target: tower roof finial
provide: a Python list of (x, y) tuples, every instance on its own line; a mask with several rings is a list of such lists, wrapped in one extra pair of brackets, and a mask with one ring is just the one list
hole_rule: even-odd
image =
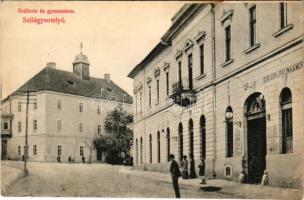
[(82, 54), (83, 44), (81, 41), (80, 46), (80, 54)]

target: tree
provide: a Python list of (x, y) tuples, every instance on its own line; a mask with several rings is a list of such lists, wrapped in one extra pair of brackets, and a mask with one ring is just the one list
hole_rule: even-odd
[(123, 160), (123, 155), (126, 155), (125, 159), (129, 157), (130, 153), (130, 142), (133, 138), (133, 134), (131, 130), (126, 125), (133, 122), (133, 118), (131, 114), (129, 114), (125, 111), (118, 107), (112, 111), (108, 113), (105, 122), (105, 135), (101, 135), (97, 137), (94, 141), (95, 148), (102, 148), (102, 150), (107, 152), (108, 154), (106, 161), (113, 164), (121, 164)]

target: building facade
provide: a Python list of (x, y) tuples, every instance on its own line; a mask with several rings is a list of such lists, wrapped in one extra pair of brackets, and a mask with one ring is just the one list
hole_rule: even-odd
[(132, 97), (112, 81), (109, 74), (105, 74), (104, 79), (91, 77), (89, 73), (89, 64), (88, 57), (81, 53), (75, 57), (73, 64), (73, 72), (56, 69), (56, 63), (48, 63), (46, 67), (12, 94), (2, 101), (2, 124), (1, 128), (2, 146), (2, 158), (6, 159), (21, 160), (25, 149), (26, 113), (26, 100), (25, 91), (32, 91), (28, 107), (28, 153), (30, 161), (52, 162), (56, 162), (59, 155), (61, 162), (68, 162), (69, 157), (76, 162), (80, 162), (84, 155), (86, 162), (91, 158), (92, 161), (104, 161), (106, 155), (102, 150), (93, 148), (93, 141), (98, 135), (105, 134), (104, 129), (104, 123), (107, 113), (118, 107), (122, 107), (126, 111), (132, 113)]
[(133, 154), (136, 167), (160, 171), (168, 171), (168, 155), (173, 152), (179, 161), (183, 155), (193, 155), (197, 166), (203, 156), (206, 163), (206, 175), (210, 178), (214, 177), (237, 181), (240, 174), (244, 172), (248, 182), (255, 183), (260, 182), (265, 169), (269, 176), (270, 184), (291, 187), (301, 187), (301, 168), (303, 161), (304, 82), (303, 61), (303, 29), (301, 15), (303, 8), (301, 3), (276, 2), (278, 3), (229, 3), (207, 4), (185, 4), (172, 19), (172, 25), (152, 51), (127, 75), (134, 79), (134, 150)]

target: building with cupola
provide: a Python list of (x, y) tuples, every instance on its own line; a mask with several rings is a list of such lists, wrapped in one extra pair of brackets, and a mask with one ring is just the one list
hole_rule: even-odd
[(56, 162), (59, 155), (61, 162), (68, 162), (69, 157), (76, 162), (80, 162), (82, 157), (87, 161), (91, 158), (92, 161), (105, 161), (105, 153), (100, 149), (93, 148), (93, 141), (95, 137), (104, 133), (104, 121), (107, 113), (119, 106), (120, 107), (131, 114), (132, 110), (132, 97), (125, 91), (110, 79), (110, 74), (105, 74), (103, 78), (97, 78), (90, 76), (90, 64), (87, 56), (81, 52), (75, 58), (73, 64), (73, 72), (65, 71), (57, 68), (56, 63), (50, 62), (39, 72), (15, 91), (2, 101), (1, 126), (2, 154), (2, 159), (21, 160), (24, 154), (26, 121), (26, 98), (23, 94), (27, 91), (31, 91), (31, 95), (28, 108), (28, 149), (29, 161)]
[(205, 172), (207, 179), (219, 178), (238, 182), (240, 177), (245, 177), (245, 182), (259, 184), (264, 176), (269, 177), (269, 184), (290, 187), (302, 187), (304, 140), (304, 103), (303, 30), (301, 16), (303, 5), (299, 2), (274, 2), (270, 3), (254, 2), (243, 3), (221, 3), (185, 4), (172, 19), (172, 24), (162, 37), (159, 42), (142, 61), (132, 69), (128, 76), (134, 80), (134, 102), (133, 106), (134, 120), (134, 162), (136, 168), (155, 171), (168, 172), (170, 154), (174, 154), (179, 163), (184, 155), (188, 156), (193, 155), (195, 162), (196, 174), (198, 174), (198, 165), (201, 159), (205, 160)]

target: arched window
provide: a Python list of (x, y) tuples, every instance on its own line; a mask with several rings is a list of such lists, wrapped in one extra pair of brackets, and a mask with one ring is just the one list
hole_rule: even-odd
[(160, 133), (158, 130), (157, 135), (157, 162), (160, 163), (160, 156), (161, 158), (160, 153)]
[(167, 140), (167, 161), (170, 161), (169, 157), (170, 153), (170, 130), (171, 129), (167, 128), (167, 132), (166, 136)]
[(140, 141), (140, 164), (143, 164), (143, 141), (141, 136)]
[(228, 106), (226, 110), (225, 116), (226, 122), (226, 142), (227, 146), (226, 157), (232, 157), (233, 155), (233, 111), (231, 107), (232, 106)]
[(193, 129), (193, 121), (194, 120), (190, 119), (188, 124), (189, 130), (189, 155), (195, 156), (194, 155), (194, 147), (193, 134), (194, 136)]
[(206, 122), (205, 117), (203, 114), (200, 118), (200, 128), (201, 144), (201, 148), (200, 153), (201, 153), (200, 157), (202, 158), (206, 158)]
[(282, 153), (291, 153), (293, 149), (292, 142), (293, 144), (293, 135), (292, 116), (292, 96), (291, 92), (289, 88), (284, 88), (281, 93), (280, 96), (281, 111), (282, 129)]
[(152, 136), (150, 133), (149, 138), (149, 162), (152, 163)]
[(137, 138), (135, 143), (136, 157), (136, 164), (139, 164), (138, 159), (138, 141)]
[(183, 155), (183, 127), (182, 123), (179, 123), (178, 131), (179, 147), (179, 159), (181, 162)]

